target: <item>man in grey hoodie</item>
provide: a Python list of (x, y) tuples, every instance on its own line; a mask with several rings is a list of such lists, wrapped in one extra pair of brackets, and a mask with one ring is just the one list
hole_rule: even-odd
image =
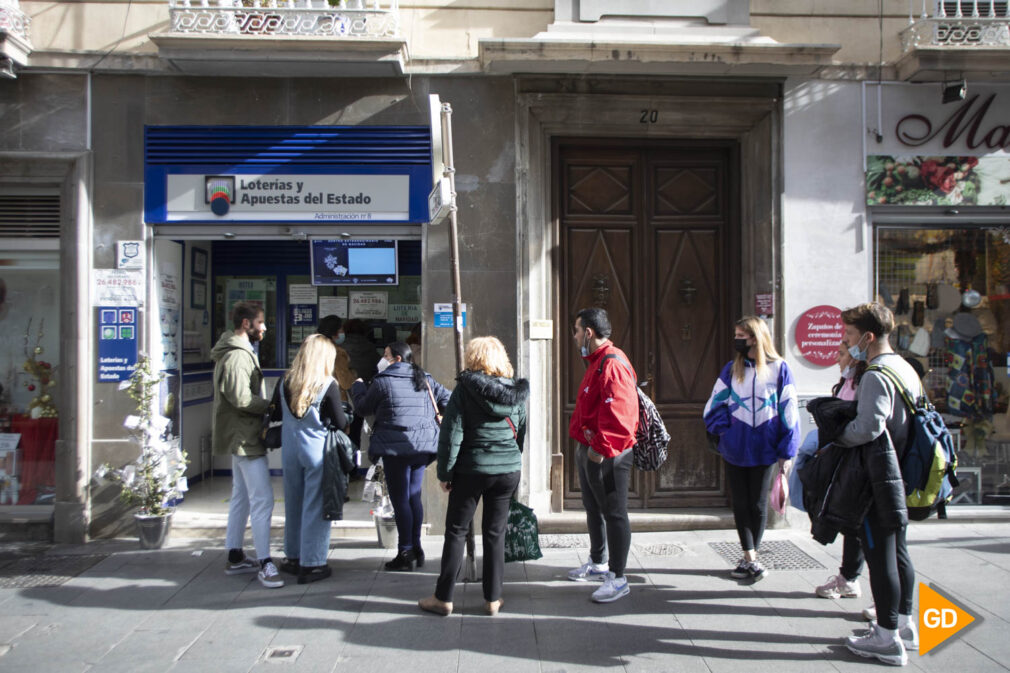
[[(260, 437), (263, 416), (270, 404), (265, 395), (264, 378), (252, 344), (261, 341), (266, 331), (263, 311), (258, 305), (247, 302), (236, 302), (232, 314), (233, 330), (224, 332), (210, 354), (214, 362), (213, 455), (231, 455), (233, 483), (226, 534), (226, 546), (229, 550), (225, 572), (229, 575), (257, 572), (259, 581), (267, 588), (280, 588), (284, 583), (270, 556), (269, 536), (274, 500), (265, 448)], [(248, 559), (242, 549), (246, 522), (250, 519), (257, 559)]]
[[(877, 367), (887, 368), (895, 374), (915, 400), (925, 395), (919, 377), (909, 364), (890, 347), (889, 337), (894, 328), (894, 317), (887, 307), (875, 302), (858, 305), (842, 312), (841, 317), (850, 354), (856, 361), (866, 361), (870, 364), (859, 385), (857, 396), (857, 415), (835, 442), (839, 446), (856, 447), (870, 442), (887, 432), (899, 461), (908, 443), (912, 418), (900, 391)], [(890, 508), (906, 519), (904, 498), (896, 503), (874, 501), (859, 534), (869, 570), (871, 587), (875, 602), (877, 619), (866, 636), (846, 638), (849, 651), (864, 657), (874, 658), (892, 665), (906, 665), (908, 649), (918, 649), (918, 636), (915, 619), (911, 616), (915, 576), (906, 541), (906, 527), (902, 525), (896, 529), (882, 528), (875, 515), (877, 509)]]

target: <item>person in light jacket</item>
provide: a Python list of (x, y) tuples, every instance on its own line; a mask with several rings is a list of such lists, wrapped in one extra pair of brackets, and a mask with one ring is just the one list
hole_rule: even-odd
[(496, 337), (479, 337), (467, 345), (465, 369), (457, 379), (458, 384), (449, 400), (438, 441), (438, 478), (444, 491), (449, 493), (440, 573), (434, 594), (417, 602), (422, 610), (445, 616), (452, 613), (454, 588), (462, 563), (466, 536), (480, 499), (484, 501), (482, 526), (483, 558), (482, 584), (486, 614), (496, 616), (503, 604), (501, 596), (504, 561), (504, 537), (510, 502), (519, 483), (521, 471), (521, 456), (526, 430), (526, 405), (529, 394), (529, 385), (526, 379), (516, 379), (504, 345)]
[(381, 459), (398, 530), (398, 554), (384, 566), (390, 571), (411, 571), (423, 565), (425, 558), (420, 542), (423, 519), (423, 507), (421, 493), (424, 470), (435, 458), (439, 428), (435, 414), (441, 414), (449, 399), (449, 392), (413, 362), (410, 347), (401, 341), (388, 344), (377, 366), (377, 373), (369, 386), (360, 378), (352, 384), (351, 393), (356, 414), (375, 417), (368, 453), (373, 463)]
[(735, 324), (734, 341), (735, 356), (722, 370), (704, 410), (707, 431), (719, 437), (719, 451), (723, 456), (733, 509), (743, 556), (731, 573), (732, 577), (756, 582), (767, 576), (767, 571), (757, 559), (757, 552), (766, 526), (769, 492), (777, 461), (782, 470), (795, 454), (800, 442), (800, 428), (795, 387), (790, 369), (775, 349), (768, 328), (762, 319), (748, 315)]

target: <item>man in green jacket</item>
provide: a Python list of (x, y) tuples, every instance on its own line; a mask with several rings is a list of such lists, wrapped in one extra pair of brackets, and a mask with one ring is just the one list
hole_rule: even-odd
[[(214, 362), (213, 455), (231, 455), (233, 483), (226, 535), (228, 558), (225, 571), (228, 575), (257, 572), (259, 581), (267, 588), (280, 588), (284, 583), (270, 557), (269, 534), (274, 501), (266, 451), (260, 438), (263, 417), (269, 405), (265, 395), (264, 378), (252, 344), (261, 341), (266, 331), (263, 311), (258, 305), (247, 302), (236, 302), (232, 314), (233, 330), (224, 332), (210, 354)], [(249, 559), (242, 550), (246, 523), (250, 518), (257, 559)]]

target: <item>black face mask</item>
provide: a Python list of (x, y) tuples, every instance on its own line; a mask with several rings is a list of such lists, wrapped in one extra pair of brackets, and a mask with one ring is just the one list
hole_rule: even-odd
[(750, 349), (750, 345), (747, 344), (747, 339), (743, 338), (734, 338), (734, 350), (739, 353), (746, 355)]

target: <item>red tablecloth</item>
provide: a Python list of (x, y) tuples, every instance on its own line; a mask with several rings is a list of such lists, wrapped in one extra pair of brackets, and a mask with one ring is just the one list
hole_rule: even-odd
[(34, 504), (40, 487), (53, 487), (55, 483), (55, 443), (58, 437), (58, 418), (31, 419), (30, 417), (21, 416), (12, 418), (11, 432), (20, 433), (21, 465), (19, 469), (20, 490), (18, 505)]

